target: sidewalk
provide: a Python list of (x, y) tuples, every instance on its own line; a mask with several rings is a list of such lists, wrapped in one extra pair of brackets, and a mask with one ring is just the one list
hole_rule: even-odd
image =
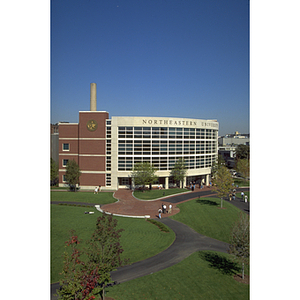
[[(154, 201), (140, 200), (133, 197), (131, 190), (127, 189), (120, 189), (114, 193), (114, 197), (120, 201), (114, 203), (108, 204), (101, 206), (101, 208), (104, 212), (111, 213), (116, 215), (133, 216), (141, 216), (150, 215), (150, 218), (158, 218), (158, 209), (161, 208), (164, 203), (167, 207), (167, 212), (169, 209), (169, 205), (172, 204), (172, 212), (170, 213), (161, 214), (162, 218), (174, 215), (180, 212), (179, 208), (176, 207), (176, 204), (198, 197), (199, 189), (195, 191), (182, 194), (177, 194), (167, 197), (163, 199), (158, 199)], [(210, 192), (210, 188), (204, 188), (201, 190), (201, 194), (206, 191)]]

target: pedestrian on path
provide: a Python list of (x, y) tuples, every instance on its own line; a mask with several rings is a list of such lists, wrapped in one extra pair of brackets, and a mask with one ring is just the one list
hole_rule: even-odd
[(245, 203), (247, 203), (247, 198), (248, 198), (246, 194), (245, 196)]
[(172, 204), (170, 204), (169, 207), (168, 213), (169, 215), (172, 211)]
[(159, 219), (161, 219), (161, 215), (162, 211), (160, 207), (158, 210), (159, 215)]
[(236, 196), (235, 191), (233, 191), (232, 199), (233, 199), (234, 201)]
[(243, 201), (244, 199), (244, 192), (242, 190), (241, 195)]
[(163, 208), (163, 212), (165, 215), (167, 207), (164, 203)]

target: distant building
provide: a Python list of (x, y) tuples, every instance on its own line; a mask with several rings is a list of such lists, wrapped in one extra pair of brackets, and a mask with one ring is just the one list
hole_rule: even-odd
[(237, 132), (233, 133), (235, 134), (228, 134), (224, 136), (222, 136), (218, 138), (218, 142), (219, 146), (234, 146), (242, 144), (243, 145), (250, 145), (250, 135), (248, 134), (241, 134)]
[(246, 145), (250, 146), (250, 135), (248, 134), (241, 134), (237, 132), (233, 133), (235, 134), (228, 134), (224, 136), (218, 138), (218, 143), (219, 145), (218, 150), (218, 154), (222, 156), (222, 157), (225, 161), (227, 167), (232, 168), (234, 168), (235, 164), (235, 157), (236, 147), (239, 145)]
[(59, 159), (59, 127), (58, 123), (54, 124), (51, 124), (50, 127), (50, 156), (58, 165)]

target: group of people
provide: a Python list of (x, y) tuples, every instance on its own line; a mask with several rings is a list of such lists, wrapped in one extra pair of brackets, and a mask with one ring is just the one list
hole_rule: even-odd
[(168, 214), (172, 212), (172, 204), (169, 204), (169, 210), (167, 211), (167, 207), (166, 204), (162, 203), (162, 208), (159, 208), (158, 210), (159, 216), (158, 214), (159, 219), (161, 219), (161, 215), (162, 213), (165, 214), (166, 212), (169, 213)]
[(242, 190), (241, 194), (242, 200), (245, 200), (243, 201), (247, 203), (247, 197), (248, 199), (247, 194), (246, 196)]
[(101, 185), (98, 186), (100, 187), (95, 187), (94, 192), (94, 194), (98, 194), (99, 191), (101, 191)]
[[(196, 187), (196, 182), (194, 181), (192, 182), (190, 182), (190, 190), (194, 191)], [(198, 183), (199, 185), (199, 189), (203, 189), (203, 188), (205, 185), (205, 180), (203, 179)], [(210, 181), (208, 186), (211, 187), (212, 187), (212, 182)]]
[[(235, 200), (236, 195), (236, 191), (237, 190), (233, 189), (233, 192), (229, 194), (229, 198), (230, 202), (231, 200)], [(247, 202), (248, 196), (244, 194), (243, 190), (241, 193), (241, 197), (244, 202)]]

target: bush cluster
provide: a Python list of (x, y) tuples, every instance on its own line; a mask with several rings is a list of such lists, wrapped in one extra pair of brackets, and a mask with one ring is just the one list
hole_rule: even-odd
[(166, 232), (170, 232), (167, 226), (162, 223), (152, 219), (147, 219), (147, 221), (157, 226), (161, 231)]
[(62, 203), (57, 204), (60, 205), (68, 206), (83, 207), (87, 207), (91, 208), (91, 206), (89, 205), (84, 205), (76, 204)]

